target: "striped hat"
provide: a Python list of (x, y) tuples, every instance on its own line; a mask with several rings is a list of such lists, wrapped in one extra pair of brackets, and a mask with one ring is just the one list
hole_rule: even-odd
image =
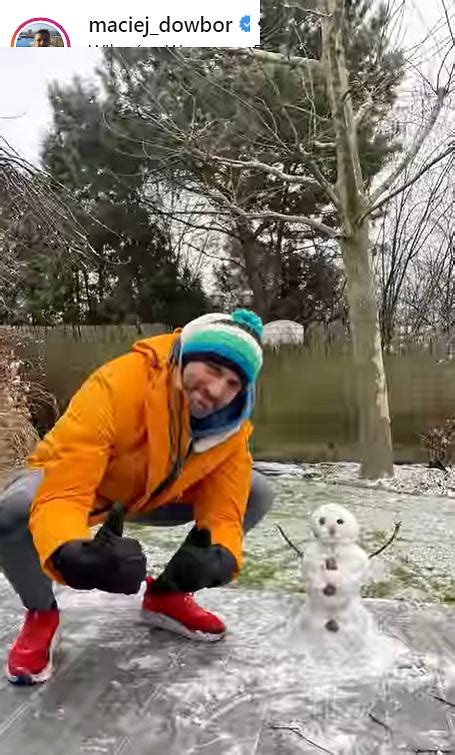
[(237, 309), (231, 315), (216, 313), (206, 314), (188, 323), (182, 330), (180, 336), (181, 351), (180, 356), (182, 366), (191, 361), (211, 361), (232, 368), (247, 386), (255, 383), (261, 368), (263, 359), (261, 338), (263, 327), (261, 318), (253, 312), (243, 309)]

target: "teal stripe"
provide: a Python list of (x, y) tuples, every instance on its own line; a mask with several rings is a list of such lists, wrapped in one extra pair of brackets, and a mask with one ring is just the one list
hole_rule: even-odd
[(239, 366), (251, 380), (255, 380), (260, 370), (262, 363), (261, 352), (252, 339), (250, 340), (248, 336), (244, 339), (235, 334), (226, 331), (214, 330), (201, 333), (195, 333), (190, 335), (183, 344), (182, 354), (187, 355), (194, 351), (203, 352), (215, 352), (228, 359)]

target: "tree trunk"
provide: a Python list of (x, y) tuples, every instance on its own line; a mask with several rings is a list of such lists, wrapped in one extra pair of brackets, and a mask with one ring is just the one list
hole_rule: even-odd
[(240, 245), (241, 253), (245, 266), (245, 270), (248, 283), (253, 294), (253, 310), (266, 321), (268, 318), (268, 312), (270, 300), (262, 279), (260, 271), (261, 265), (264, 265), (262, 249), (258, 249), (258, 244), (255, 239), (249, 238), (241, 241)]
[(83, 274), (85, 293), (88, 311), (86, 313), (86, 318), (89, 323), (93, 325), (94, 309), (93, 303), (94, 305), (93, 299), (90, 292), (90, 288), (89, 277), (87, 272), (84, 268)]
[(381, 340), (383, 353), (390, 354), (392, 350), (393, 341), (395, 333), (395, 311), (393, 305), (388, 300), (387, 294), (385, 295), (380, 309), (379, 320), (380, 324)]
[(369, 206), (367, 201), (359, 156), (356, 122), (350, 92), (343, 40), (344, 16), (344, 2), (340, 0), (319, 0), (319, 7), (326, 15), (322, 23), (322, 35), (323, 49), (322, 62), (328, 95), (330, 102), (336, 139), (337, 167), (336, 190), (342, 235), (341, 242), (347, 286), (350, 325), (352, 336), (354, 366), (357, 374), (358, 408), (360, 426), (359, 443), (361, 462), (361, 477), (376, 478), (393, 475), (393, 459), (386, 377), (383, 363), (378, 311), (374, 287), (369, 236), (369, 221), (364, 215)]
[(371, 265), (368, 232), (368, 226), (365, 221), (357, 232), (350, 238), (344, 239), (341, 244), (346, 275), (352, 345), (357, 387), (359, 423), (359, 443), (361, 459), (361, 476), (369, 478), (379, 478), (393, 475), (393, 463), (387, 386), (382, 354), (380, 331)]
[(82, 313), (81, 298), (80, 281), (79, 270), (76, 268), (73, 273), (74, 278), (75, 300), (76, 300), (77, 316), (78, 323), (80, 322)]

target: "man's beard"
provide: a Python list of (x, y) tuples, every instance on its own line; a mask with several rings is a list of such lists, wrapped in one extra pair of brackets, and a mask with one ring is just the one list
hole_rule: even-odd
[(198, 419), (201, 419), (213, 413), (214, 410), (213, 407), (202, 407), (196, 399), (192, 400), (190, 397), (189, 403), (190, 411), (190, 415)]

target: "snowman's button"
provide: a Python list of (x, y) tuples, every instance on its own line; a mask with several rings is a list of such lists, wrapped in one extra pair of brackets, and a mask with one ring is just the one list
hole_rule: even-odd
[(337, 570), (337, 565), (336, 560), (334, 557), (330, 557), (326, 559), (325, 565), (327, 570)]
[(331, 596), (335, 595), (337, 591), (335, 585), (331, 584), (327, 584), (323, 589), (323, 594), (327, 596)]
[(328, 631), (335, 632), (339, 631), (339, 627), (338, 623), (335, 619), (331, 619), (326, 622), (325, 627)]

